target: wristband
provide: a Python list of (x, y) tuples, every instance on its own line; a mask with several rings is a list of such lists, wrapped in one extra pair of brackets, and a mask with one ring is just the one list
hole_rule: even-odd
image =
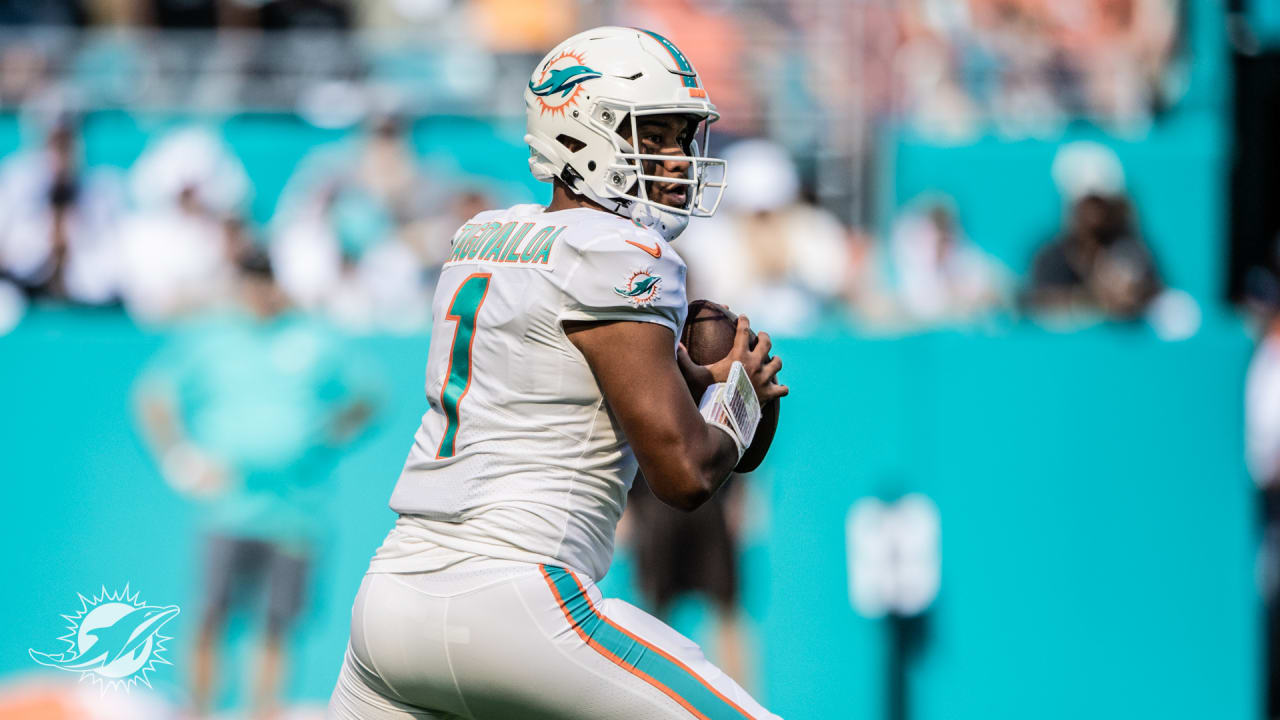
[(710, 385), (699, 403), (699, 409), (706, 422), (725, 431), (734, 442), (740, 460), (750, 445), (761, 417), (761, 408), (759, 400), (742, 363), (733, 361), (726, 382)]

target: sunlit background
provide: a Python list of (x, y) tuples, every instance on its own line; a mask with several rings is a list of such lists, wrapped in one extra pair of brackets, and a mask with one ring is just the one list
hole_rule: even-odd
[[(386, 504), (421, 415), (431, 296), (453, 232), (476, 211), (551, 197), (527, 172), (522, 92), (537, 59), (572, 32), (604, 23), (644, 27), (668, 36), (693, 61), (721, 114), (710, 149), (728, 159), (729, 190), (715, 219), (695, 221), (675, 246), (689, 263), (690, 295), (725, 303), (774, 335), (789, 386), (773, 451), (759, 471), (737, 478), (703, 519), (735, 560), (689, 547), (686, 558), (645, 559), (645, 538), (674, 530), (640, 512), (625, 521), (617, 558), (601, 588), (665, 616), (780, 716), (799, 719), (1260, 718), (1268, 714), (1269, 602), (1280, 564), (1263, 543), (1280, 504), (1266, 501), (1280, 474), (1280, 132), (1280, 4), (1255, 0), (0, 0), (0, 627), (0, 719), (190, 718), (203, 666), (214, 718), (245, 718), (278, 701), (284, 717), (319, 718), (342, 662), (351, 603), (369, 558), (395, 519)], [(181, 607), (147, 685), (104, 689), (29, 652), (62, 654), (69, 615), (124, 587), (148, 605)], [(210, 539), (230, 535), (270, 544), (299, 565), (235, 565)], [(278, 684), (263, 680), (267, 617), (279, 621)], [(665, 562), (692, 571), (664, 597), (650, 591)], [(238, 580), (213, 613), (230, 562)]]

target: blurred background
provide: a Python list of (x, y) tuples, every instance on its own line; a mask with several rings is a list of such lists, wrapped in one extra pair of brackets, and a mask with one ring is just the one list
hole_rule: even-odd
[[(1280, 566), (1280, 258), (1280, 3), (1263, 0), (0, 0), (0, 530), (5, 546), (0, 614), (0, 718), (320, 717), (343, 657), (351, 603), (369, 558), (394, 519), (386, 504), (420, 418), (433, 282), (454, 230), (477, 210), (551, 197), (527, 172), (522, 93), (535, 61), (568, 34), (603, 23), (647, 27), (672, 39), (696, 65), (724, 118), (713, 127), (712, 151), (729, 159), (729, 189), (717, 217), (693, 223), (675, 246), (689, 262), (690, 295), (726, 303), (775, 335), (791, 392), (770, 457), (693, 518), (673, 518), (641, 497), (623, 524), (618, 558), (601, 587), (665, 617), (786, 718), (1276, 718), (1272, 601)], [(182, 607), (164, 629), (169, 661), (126, 694), (35, 663), (28, 649), (53, 653), (81, 599), (126, 586), (148, 603)]]

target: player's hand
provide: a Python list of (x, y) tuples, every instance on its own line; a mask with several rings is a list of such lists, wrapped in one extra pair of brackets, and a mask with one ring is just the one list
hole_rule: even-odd
[(715, 382), (724, 382), (734, 361), (741, 362), (756, 391), (758, 399), (762, 405), (787, 395), (789, 391), (789, 387), (777, 383), (776, 377), (782, 366), (780, 357), (770, 357), (771, 340), (767, 332), (760, 332), (754, 349), (750, 348), (751, 334), (749, 319), (744, 315), (739, 315), (737, 321), (737, 325), (733, 348), (725, 358), (707, 367)]
[(225, 491), (229, 484), (229, 474), (223, 463), (213, 456), (190, 443), (182, 442), (174, 446), (164, 453), (162, 460), (162, 470), (165, 480), (180, 494), (197, 499), (206, 499), (214, 497)]
[(681, 341), (677, 348), (677, 362), (681, 373), (695, 401), (702, 397), (708, 387), (716, 382), (710, 367), (697, 364), (690, 356), (686, 346)]

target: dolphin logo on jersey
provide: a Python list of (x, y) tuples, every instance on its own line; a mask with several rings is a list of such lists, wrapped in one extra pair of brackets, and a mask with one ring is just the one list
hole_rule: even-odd
[(536, 87), (531, 80), (528, 87), (536, 96), (545, 97), (560, 91), (562, 97), (566, 96), (579, 84), (587, 80), (603, 77), (601, 73), (583, 65), (575, 65), (570, 67), (552, 70), (549, 77)]
[(615, 293), (624, 298), (637, 307), (650, 305), (656, 301), (660, 295), (661, 277), (652, 274), (647, 270), (635, 270), (630, 276), (624, 287), (614, 287)]
[(122, 593), (103, 593), (91, 600), (81, 595), (82, 609), (76, 614), (62, 616), (70, 622), (67, 634), (58, 639), (68, 643), (68, 650), (60, 653), (46, 653), (30, 649), (29, 654), (34, 661), (42, 665), (80, 674), (102, 684), (127, 688), (138, 681), (150, 686), (147, 674), (158, 664), (170, 664), (162, 655), (164, 641), (171, 639), (159, 633), (160, 629), (181, 611), (176, 605), (160, 606), (148, 605), (138, 600), (138, 593), (130, 594), (127, 586)]

